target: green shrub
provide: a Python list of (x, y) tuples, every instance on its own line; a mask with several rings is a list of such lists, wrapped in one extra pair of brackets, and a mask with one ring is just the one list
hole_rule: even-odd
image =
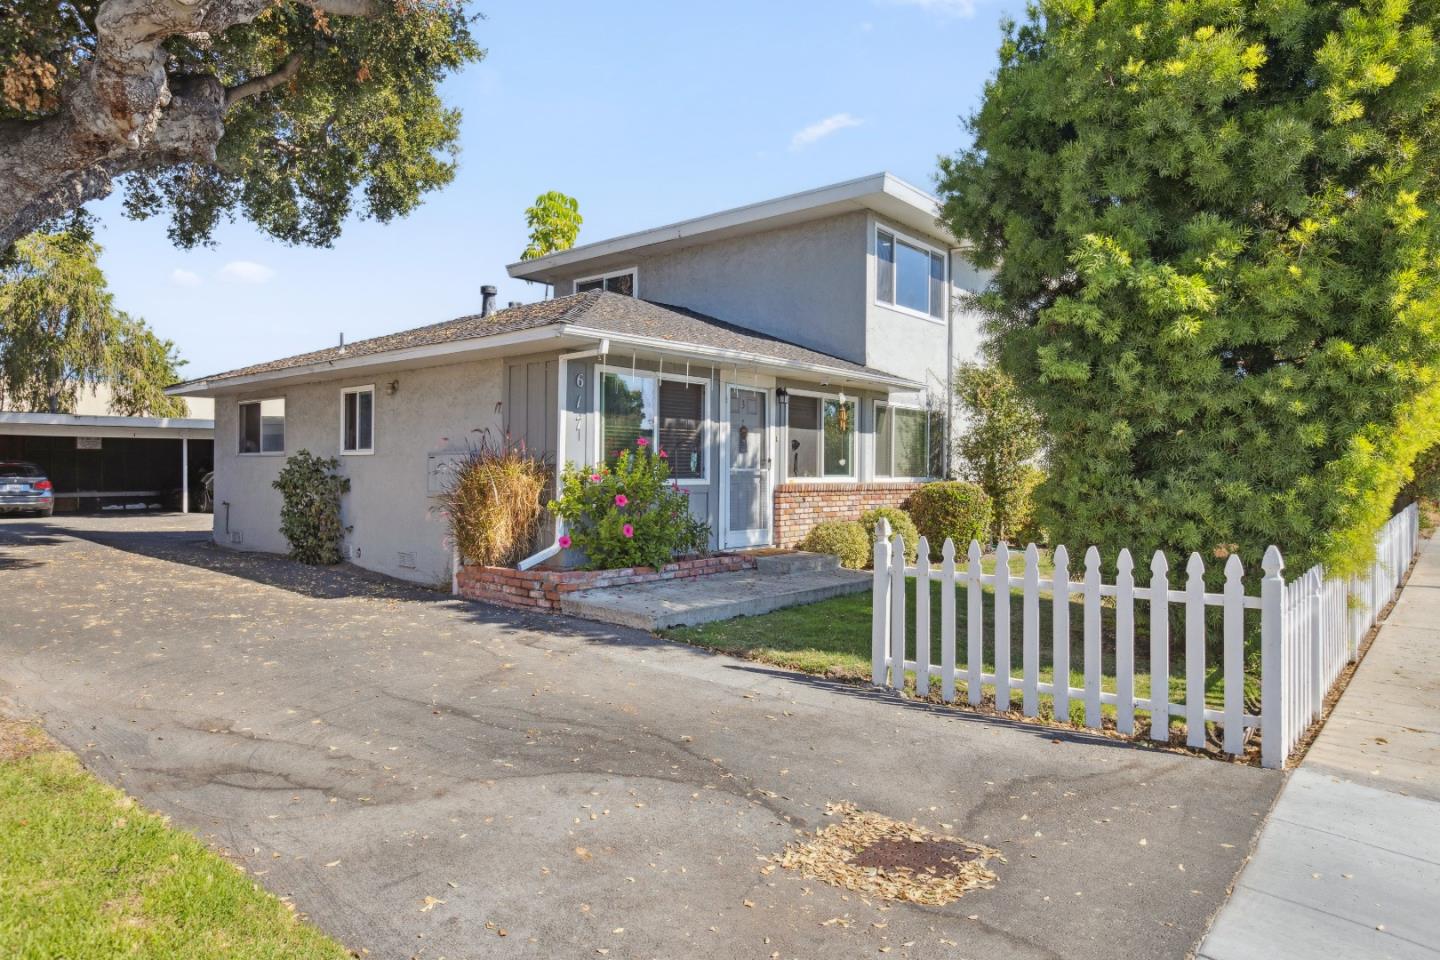
[(566, 523), (566, 532), (560, 539), (561, 546), (578, 548), (586, 556), (586, 569), (614, 569), (642, 566), (658, 568), (680, 556), (705, 552), (711, 534), (708, 524), (691, 517), (688, 493), (671, 480), (665, 451), (650, 452), (647, 438), (640, 438), (634, 451), (622, 451), (613, 467), (567, 467), (562, 477), (562, 497), (549, 503), (549, 510)]
[(329, 565), (341, 562), (341, 541), (350, 528), (341, 524), (341, 496), (351, 488), (349, 479), (336, 473), (340, 462), (335, 458), (320, 458), (303, 449), (288, 458), (272, 486), (282, 493), (281, 531), (290, 545), (290, 557), (308, 565)]
[[(1045, 472), (1036, 466), (1026, 465), (1015, 488), (1009, 495), (1009, 519), (1005, 535), (1010, 536), (1019, 544), (1037, 543), (1044, 544), (1048, 542), (1047, 534), (1039, 525), (1034, 508), (1034, 494), (1036, 489), (1046, 478)], [(999, 528), (997, 523), (991, 528)]]
[(532, 457), (522, 446), (495, 442), (485, 430), (480, 441), (452, 471), (447, 489), (436, 497), (448, 525), (451, 539), (466, 562), (491, 566), (516, 564), (531, 552), (542, 509), (542, 498), (550, 479), (550, 466), (541, 458)]
[(961, 481), (943, 481), (924, 485), (912, 495), (908, 503), (908, 510), (919, 532), (927, 538), (933, 556), (939, 556), (946, 538), (954, 540), (958, 556), (965, 553), (971, 540), (987, 540), (993, 517), (991, 500), (982, 489), (974, 484)]
[(867, 539), (873, 547), (879, 520), (883, 518), (889, 523), (892, 536), (899, 534), (904, 538), (906, 561), (912, 563), (918, 558), (918, 544), (920, 536), (914, 522), (906, 512), (896, 507), (878, 507), (864, 513), (859, 520), (865, 531)]
[(863, 569), (870, 565), (873, 554), (872, 544), (863, 525), (856, 521), (832, 521), (822, 522), (814, 527), (799, 544), (799, 549), (811, 552), (833, 555), (839, 558), (842, 566), (853, 569)]

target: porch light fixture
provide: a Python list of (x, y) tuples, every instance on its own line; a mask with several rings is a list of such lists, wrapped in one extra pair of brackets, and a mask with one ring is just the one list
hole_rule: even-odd
[(777, 405), (782, 409), (787, 409), (789, 396), (787, 388), (782, 387), (778, 387), (775, 392)]

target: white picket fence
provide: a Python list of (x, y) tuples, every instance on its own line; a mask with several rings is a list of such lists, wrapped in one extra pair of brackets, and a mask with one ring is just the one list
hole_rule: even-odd
[[(1067, 548), (1055, 548), (1053, 577), (1041, 577), (1036, 545), (1026, 548), (1022, 576), (1012, 576), (1008, 546), (999, 545), (992, 575), (982, 572), (980, 544), (972, 540), (963, 565), (957, 565), (955, 543), (946, 539), (938, 566), (930, 563), (928, 542), (921, 537), (916, 565), (905, 564), (905, 543), (882, 520), (875, 545), (872, 620), (872, 683), (903, 690), (906, 671), (914, 671), (917, 689), (928, 691), (937, 676), (945, 702), (955, 700), (957, 680), (964, 683), (970, 705), (981, 705), (985, 686), (993, 686), (997, 710), (1010, 711), (1017, 690), (1023, 715), (1039, 716), (1041, 695), (1051, 696), (1055, 718), (1069, 718), (1071, 701), (1083, 703), (1085, 726), (1102, 727), (1102, 705), (1114, 706), (1118, 732), (1134, 734), (1137, 709), (1166, 721), (1149, 725), (1152, 739), (1169, 741), (1169, 717), (1185, 718), (1189, 746), (1204, 747), (1207, 723), (1222, 724), (1224, 752), (1242, 753), (1247, 729), (1260, 731), (1263, 766), (1278, 768), (1321, 711), (1325, 691), (1354, 656), (1359, 641), (1395, 592), (1418, 547), (1418, 512), (1414, 504), (1392, 517), (1378, 536), (1375, 560), (1366, 578), (1327, 579), (1319, 566), (1286, 585), (1280, 551), (1272, 545), (1263, 559), (1259, 595), (1245, 593), (1243, 561), (1233, 554), (1224, 562), (1225, 585), (1219, 593), (1206, 591), (1204, 561), (1197, 552), (1188, 559), (1183, 584), (1170, 585), (1168, 558), (1158, 551), (1152, 559), (1148, 585), (1136, 583), (1130, 551), (1119, 552), (1113, 582), (1105, 583), (1098, 549), (1086, 551), (1082, 581), (1071, 581)], [(1221, 607), (1223, 698), (1218, 710), (1206, 704), (1206, 607)], [(1246, 711), (1244, 637), (1247, 617), (1260, 617), (1260, 713)], [(1184, 694), (1179, 703), (1170, 702), (1170, 604), (1184, 606)], [(1150, 692), (1142, 699), (1135, 690), (1135, 602), (1148, 603)], [(1051, 605), (1050, 647), (1054, 682), (1041, 680), (1041, 603)], [(940, 582), (939, 611), (932, 610), (930, 589), (915, 589), (913, 630), (907, 630), (907, 579)], [(1010, 597), (1017, 588), (1021, 594), (1020, 675), (1015, 677)], [(1080, 650), (1072, 650), (1070, 603), (1073, 596), (1083, 597)], [(956, 607), (965, 602), (964, 668), (957, 667)], [(1105, 651), (1114, 651), (1113, 690), (1103, 689), (1102, 666)], [(985, 587), (991, 588), (992, 636), (984, 636)], [(1073, 652), (1078, 655), (1084, 686), (1069, 685)], [(939, 659), (933, 659), (932, 617), (939, 617)], [(1105, 607), (1113, 606), (1111, 635), (1102, 637)], [(995, 672), (984, 671), (985, 653), (991, 653)], [(906, 656), (912, 638), (916, 656)]]

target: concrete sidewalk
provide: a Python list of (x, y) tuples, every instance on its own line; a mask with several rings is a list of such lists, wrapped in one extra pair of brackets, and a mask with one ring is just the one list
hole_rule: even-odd
[(1440, 539), (1422, 540), (1420, 559), (1398, 601), (1314, 745), (1288, 781), (1262, 833), (1255, 853), (1198, 952), (1206, 960), (1264, 960), (1325, 956), (1363, 958), (1440, 958)]

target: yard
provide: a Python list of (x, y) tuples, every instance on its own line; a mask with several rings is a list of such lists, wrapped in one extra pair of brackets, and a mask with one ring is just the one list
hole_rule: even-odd
[[(786, 668), (839, 679), (868, 682), (871, 675), (871, 596), (868, 591), (760, 615), (667, 630), (665, 637), (720, 652)], [(1138, 603), (1135, 618), (1135, 693), (1138, 698), (1150, 697), (1148, 604)], [(1082, 688), (1083, 602), (1077, 595), (1069, 604), (1071, 688)], [(1115, 691), (1114, 600), (1107, 600), (1102, 608), (1102, 691)], [(1052, 594), (1044, 591), (1039, 609), (1041, 680), (1053, 683)], [(1182, 626), (1171, 623), (1170, 703), (1185, 701), (1185, 658)], [(956, 620), (957, 702), (965, 699), (967, 608), (963, 587), (957, 591)], [(994, 593), (986, 586), (983, 606), (983, 672), (994, 672)], [(1012, 676), (1020, 673), (1022, 608), (1019, 589), (1012, 589), (1010, 600)], [(1223, 707), (1223, 679), (1218, 648), (1207, 656), (1206, 697), (1209, 707)], [(941, 583), (930, 582), (932, 663), (939, 671)], [(913, 632), (915, 604), (915, 580), (907, 581), (907, 623)], [(1083, 726), (1084, 703), (1073, 699), (1070, 706), (1071, 721)], [(1042, 552), (1038, 570), (1043, 578), (1054, 574), (1049, 552)], [(1011, 554), (1010, 569), (1017, 582), (1023, 572), (1023, 556)], [(1247, 698), (1258, 696), (1258, 685), (1252, 671), (1246, 671)], [(1042, 716), (1051, 717), (1051, 697), (1041, 695)], [(994, 556), (982, 560), (984, 573), (994, 573)], [(938, 676), (932, 676), (932, 694), (938, 698), (940, 687)], [(1212, 641), (1218, 636), (1218, 621), (1206, 630)], [(986, 683), (983, 693), (991, 699), (995, 687)], [(914, 693), (914, 673), (909, 672), (907, 687)], [(1114, 715), (1113, 705), (1103, 706), (1106, 716)], [(914, 656), (913, 639), (907, 650), (907, 659)], [(1137, 716), (1148, 716), (1148, 712), (1137, 709)]]
[(122, 792), (100, 782), (83, 769), (73, 754), (54, 745), (37, 728), (0, 717), (0, 956), (22, 958), (128, 957), (245, 960), (305, 958), (332, 960), (351, 956), (343, 947), (300, 920), (286, 906), (187, 833), (171, 828), (163, 818), (144, 810)]

